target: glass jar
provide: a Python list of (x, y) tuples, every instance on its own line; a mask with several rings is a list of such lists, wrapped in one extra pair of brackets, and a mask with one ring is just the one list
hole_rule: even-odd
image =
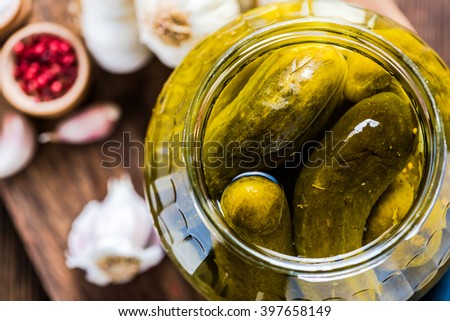
[[(340, 2), (306, 2), (296, 1), (261, 7), (245, 14), (198, 45), (174, 72), (166, 84), (154, 109), (146, 140), (146, 192), (151, 211), (165, 248), (174, 262), (193, 286), (209, 299), (254, 300), (403, 300), (421, 297), (446, 269), (450, 256), (450, 215), (448, 210), (450, 194), (450, 172), (447, 168), (447, 142), (450, 138), (450, 72), (437, 55), (414, 34), (388, 19), (367, 10)], [(324, 43), (358, 52), (380, 64), (398, 80), (408, 94), (422, 123), (425, 164), (419, 191), (412, 208), (401, 224), (390, 229), (375, 241), (349, 253), (333, 257), (317, 259), (288, 256), (273, 252), (242, 240), (225, 222), (216, 203), (210, 199), (203, 175), (201, 160), (201, 148), (205, 126), (216, 98), (227, 83), (245, 66), (265, 53), (283, 46), (302, 43)]]

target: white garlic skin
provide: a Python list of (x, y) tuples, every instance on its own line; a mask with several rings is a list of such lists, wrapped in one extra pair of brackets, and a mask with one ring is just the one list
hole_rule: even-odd
[(151, 54), (147, 48), (140, 43), (136, 20), (133, 0), (82, 0), (82, 9), (81, 24), (82, 30), (88, 49), (102, 68), (112, 73), (119, 74), (126, 74), (134, 72), (146, 65), (151, 57)]
[[(141, 41), (148, 46), (151, 51), (159, 58), (162, 63), (171, 68), (175, 68), (178, 65), (194, 46), (207, 36), (221, 28), (240, 14), (240, 7), (237, 0), (136, 0), (136, 7), (139, 24)], [(170, 41), (170, 35), (175, 35), (174, 41)], [(161, 37), (165, 34), (169, 36), (165, 38)], [(171, 20), (175, 20), (179, 22), (172, 23)], [(163, 31), (167, 28), (167, 32)]]
[[(129, 177), (118, 179), (111, 179), (108, 184), (108, 194), (102, 202), (92, 201), (87, 204), (73, 223), (68, 239), (68, 249), (66, 255), (66, 263), (69, 268), (79, 268), (86, 271), (86, 278), (89, 282), (102, 286), (112, 283), (127, 283), (139, 273), (145, 271), (161, 262), (165, 255), (153, 225), (153, 221), (145, 201), (136, 193)], [(119, 275), (113, 275), (102, 269), (101, 262), (110, 258), (116, 258), (129, 259), (139, 263), (136, 270), (131, 269)]]
[(36, 149), (36, 132), (32, 124), (21, 114), (14, 112), (6, 112), (3, 117), (2, 121), (2, 125), (0, 129), (0, 179), (6, 178), (14, 175), (26, 167), (34, 157)]

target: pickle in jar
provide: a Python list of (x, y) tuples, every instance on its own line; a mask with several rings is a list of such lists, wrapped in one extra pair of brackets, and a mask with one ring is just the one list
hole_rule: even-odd
[[(329, 45), (305, 45), (286, 47), (273, 51), (253, 74), (234, 100), (220, 111), (214, 118), (209, 119), (205, 133), (203, 145), (203, 161), (205, 178), (211, 197), (218, 198), (232, 178), (243, 172), (251, 170), (259, 170), (276, 167), (281, 159), (278, 155), (287, 142), (292, 142), (299, 146), (315, 137), (321, 130), (320, 126), (310, 127), (318, 120), (324, 123), (342, 99), (342, 91), (347, 69), (346, 60), (338, 50)], [(210, 147), (219, 155), (223, 156), (222, 162), (210, 161)], [(269, 143), (264, 143), (268, 137)]]
[[(220, 203), (224, 219), (240, 238), (252, 244), (280, 253), (288, 255), (295, 255), (293, 244), (291, 217), (287, 201), (282, 189), (278, 184), (262, 175), (256, 174), (237, 179), (227, 186), (222, 196)], [(221, 292), (222, 296), (232, 300), (258, 299), (273, 300), (285, 299), (287, 278), (279, 274), (267, 272), (265, 268), (259, 267), (232, 253), (222, 244), (216, 242), (215, 247), (216, 262), (218, 267)]]
[[(343, 254), (358, 249), (400, 222), (407, 213), (413, 202), (419, 181), (409, 182), (410, 190), (405, 200), (406, 190), (400, 188), (401, 173), (409, 161), (415, 157), (413, 152), (418, 148), (417, 136), (419, 124), (412, 104), (399, 82), (381, 66), (359, 53), (335, 48), (330, 45), (318, 45), (305, 44), (278, 49), (260, 58), (243, 69), (243, 73), (225, 87), (218, 99), (205, 129), (204, 144), (215, 142), (224, 147), (231, 142), (262, 141), (266, 133), (274, 134), (279, 142), (290, 141), (308, 143), (317, 137), (322, 138), (318, 145), (324, 148), (311, 153), (302, 153), (301, 165), (295, 169), (286, 168), (281, 158), (274, 168), (255, 165), (255, 169), (271, 172), (289, 180), (296, 178), (296, 184), (285, 184), (288, 188), (283, 195), (283, 201), (288, 194), (293, 215), (291, 224), (292, 230), (286, 232), (286, 238), (293, 238), (295, 251), (277, 247), (286, 243), (276, 238), (261, 237), (258, 231), (246, 232), (242, 229), (238, 235), (247, 241), (283, 254), (312, 258), (320, 258)], [(203, 152), (205, 180), (211, 197), (229, 203), (226, 207), (230, 213), (236, 213), (232, 206), (243, 205), (235, 200), (230, 202), (230, 195), (239, 195), (237, 182), (229, 184), (234, 177), (249, 170), (239, 164), (245, 157), (239, 151), (228, 154), (224, 151), (225, 165), (231, 158), (233, 166), (210, 166)], [(339, 163), (323, 166), (312, 166), (308, 160), (334, 158), (328, 152), (333, 146), (327, 146), (329, 133), (333, 134), (333, 141), (346, 143), (339, 151), (346, 166)], [(257, 212), (247, 208), (246, 212), (261, 223)], [(267, 156), (267, 151), (259, 148), (259, 160)], [(236, 221), (232, 221), (230, 215), (227, 222), (233, 229), (237, 228)], [(245, 217), (242, 222), (250, 224), (251, 220), (241, 212), (237, 217)], [(261, 202), (259, 211), (264, 214), (266, 204)], [(245, 205), (251, 207), (252, 203), (246, 200)], [(380, 214), (380, 207), (388, 210)], [(357, 102), (354, 106), (349, 107), (351, 101)], [(274, 202), (267, 197), (266, 203)], [(393, 221), (392, 216), (400, 211)]]
[(360, 248), (363, 244), (363, 237), (367, 219), (373, 207), (379, 198), (405, 166), (414, 148), (415, 135), (414, 131), (418, 125), (410, 105), (393, 93), (381, 93), (360, 102), (350, 109), (337, 123), (332, 130), (334, 144), (342, 144), (340, 148), (334, 149), (327, 145), (328, 141), (322, 141), (323, 148), (314, 152), (311, 157), (316, 160), (335, 159), (340, 161), (330, 163), (323, 162), (321, 166), (305, 166), (301, 171), (297, 181), (294, 199), (294, 236), (298, 254), (305, 257), (320, 258), (343, 254)]

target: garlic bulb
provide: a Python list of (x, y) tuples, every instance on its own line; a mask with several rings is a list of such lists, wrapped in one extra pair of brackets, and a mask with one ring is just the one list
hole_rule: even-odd
[(0, 130), (0, 179), (12, 176), (28, 165), (35, 153), (36, 145), (35, 130), (31, 123), (22, 115), (14, 112), (8, 112), (3, 116), (2, 127)]
[(134, 9), (133, 0), (82, 0), (82, 8), (81, 25), (83, 34), (88, 48), (100, 66), (111, 73), (124, 74), (133, 72), (144, 66), (149, 60), (151, 55), (147, 48), (139, 42), (139, 37)]
[(206, 36), (214, 32), (239, 15), (240, 11), (238, 0), (135, 0), (138, 17), (141, 41), (146, 44), (155, 55), (166, 65), (173, 68), (177, 66), (191, 49), (201, 40)]
[(100, 141), (106, 138), (112, 133), (115, 128), (117, 123), (121, 116), (121, 109), (117, 104), (109, 102), (102, 103), (96, 103), (80, 113), (59, 123), (56, 128), (55, 132), (49, 133), (44, 133), (39, 135), (38, 139), (40, 143), (46, 143), (50, 142), (57, 143), (63, 143), (80, 144), (96, 142)]
[(135, 191), (129, 176), (118, 179), (111, 179), (108, 184), (108, 194), (102, 202), (92, 201), (87, 204), (73, 223), (68, 239), (68, 249), (66, 255), (66, 263), (69, 268), (79, 268), (86, 271), (86, 279), (90, 282), (102, 286), (112, 283), (126, 283), (139, 274), (160, 263), (165, 255), (153, 225), (153, 221), (145, 202)]

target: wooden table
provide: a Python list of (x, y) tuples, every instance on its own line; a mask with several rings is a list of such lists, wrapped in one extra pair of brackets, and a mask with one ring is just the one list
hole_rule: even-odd
[[(87, 201), (104, 198), (106, 191), (106, 182), (109, 177), (121, 175), (125, 170), (130, 173), (137, 189), (142, 185), (137, 152), (124, 151), (124, 157), (131, 160), (130, 168), (102, 169), (98, 166), (103, 158), (100, 145), (77, 147), (61, 145), (49, 145), (41, 147), (35, 160), (28, 170), (13, 178), (0, 182), (0, 191), (7, 211), (11, 216), (13, 225), (0, 206), (0, 299), (32, 299), (37, 300), (46, 298), (38, 280), (42, 281), (43, 288), (50, 299), (65, 300), (112, 300), (181, 300), (201, 298), (183, 279), (168, 259), (158, 267), (140, 276), (128, 285), (101, 288), (86, 283), (82, 271), (71, 271), (65, 268), (64, 257), (67, 235), (72, 222)], [(132, 140), (142, 141), (153, 104), (161, 88), (171, 71), (154, 59), (144, 70), (130, 76), (113, 76), (95, 67), (94, 74), (94, 86), (87, 100), (109, 99), (120, 103), (124, 110), (124, 117), (113, 139), (122, 140), (122, 132), (130, 132)], [(450, 39), (446, 39), (450, 25), (450, 0), (398, 0), (399, 4), (424, 39), (450, 64)], [(71, 24), (71, 18), (67, 10), (67, 0), (35, 0), (33, 20), (45, 20)], [(19, 231), (19, 235), (36, 271), (37, 277), (30, 265), (17, 236), (13, 231), (13, 226)], [(48, 121), (40, 121), (36, 123), (41, 131), (50, 128), (55, 124)], [(42, 243), (52, 251), (43, 251)]]
[[(131, 174), (136, 190), (142, 191), (142, 170), (138, 161), (143, 157), (143, 150), (125, 150), (123, 153), (124, 161), (130, 159), (128, 169), (120, 168), (107, 169), (100, 166), (104, 157), (101, 152), (101, 144), (85, 146), (49, 145), (40, 147), (35, 159), (29, 168), (13, 178), (2, 181), (0, 187), (4, 203), (21, 238), (25, 248), (50, 299), (61, 300), (181, 300), (201, 298), (177, 271), (169, 259), (165, 259), (162, 264), (137, 278), (129, 284), (120, 286), (98, 287), (85, 281), (83, 271), (66, 269), (64, 253), (66, 249), (68, 232), (74, 219), (80, 212), (85, 204), (92, 199), (103, 199), (106, 194), (106, 185), (108, 178), (121, 176), (125, 171)], [(151, 111), (157, 96), (171, 71), (154, 59), (143, 71), (127, 76), (114, 76), (94, 67), (93, 74), (93, 85), (86, 103), (98, 100), (111, 100), (121, 104), (123, 111), (123, 118), (112, 140), (122, 141), (122, 133), (130, 133), (131, 141), (143, 141)], [(35, 0), (33, 21), (45, 20), (63, 23), (75, 30), (73, 20), (67, 9), (69, 0)], [(35, 121), (40, 132), (54, 127), (54, 121)], [(12, 248), (7, 250), (11, 254), (16, 249)], [(10, 279), (13, 272), (9, 271), (7, 275)]]

